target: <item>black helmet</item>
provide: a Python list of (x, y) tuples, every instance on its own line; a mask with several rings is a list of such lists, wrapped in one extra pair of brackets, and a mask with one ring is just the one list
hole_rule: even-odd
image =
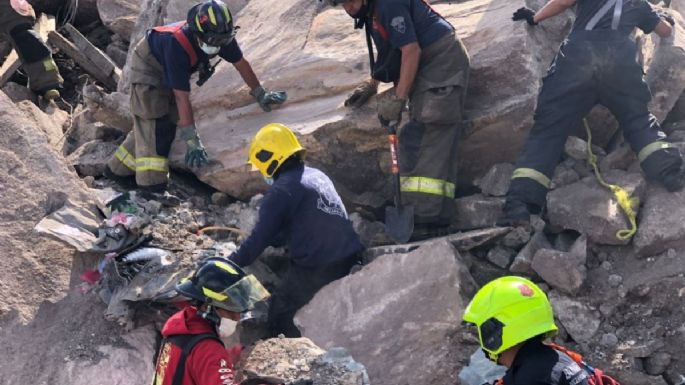
[(232, 15), (228, 7), (223, 1), (217, 0), (211, 0), (195, 5), (188, 11), (187, 20), (188, 28), (193, 32), (206, 44), (217, 47), (228, 45), (233, 40), (237, 28), (234, 28)]
[(255, 303), (269, 298), (269, 293), (253, 275), (248, 275), (237, 265), (232, 261), (221, 258), (211, 258), (202, 262), (201, 266), (189, 277), (183, 279), (176, 286), (176, 291), (189, 298), (219, 308), (238, 313), (246, 312), (253, 308)]

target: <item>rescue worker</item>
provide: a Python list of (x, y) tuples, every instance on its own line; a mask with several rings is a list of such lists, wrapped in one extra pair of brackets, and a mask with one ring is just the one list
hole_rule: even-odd
[(631, 35), (636, 27), (647, 33), (655, 32), (662, 38), (670, 37), (672, 30), (671, 25), (663, 21), (646, 0), (551, 0), (537, 12), (523, 7), (515, 12), (512, 20), (525, 20), (531, 27), (560, 13), (577, 3), (576, 20), (568, 37), (563, 43), (544, 80), (538, 99), (533, 126), (517, 161), (502, 216), (497, 223), (504, 225), (528, 224), (531, 213), (538, 213), (545, 206), (546, 196), (554, 170), (560, 159), (567, 137), (597, 103), (608, 108), (618, 121), (624, 136), (638, 156), (642, 169), (649, 179), (658, 181), (670, 191), (677, 191), (683, 188), (682, 159), (678, 150), (661, 139), (659, 123), (647, 108), (652, 95), (643, 76), (643, 69), (636, 60), (637, 46)]
[(296, 311), (308, 302), (320, 288), (331, 282), (347, 275), (354, 264), (358, 263), (363, 246), (353, 228), (343, 203), (330, 179), (320, 170), (306, 166), (303, 162), (305, 151), (292, 131), (282, 124), (272, 123), (261, 128), (255, 136), (249, 148), (249, 162), (259, 171), (270, 186), (262, 201), (255, 228), (238, 250), (228, 258), (242, 267), (252, 264), (267, 246), (278, 244), (279, 238), (285, 242), (291, 255), (291, 263), (287, 275), (280, 285), (275, 288), (269, 309), (269, 328), (273, 337), (283, 333), (286, 337), (299, 337), (300, 333), (292, 321)]
[[(365, 28), (371, 61), (372, 79), (355, 90), (345, 103), (354, 107), (362, 106), (376, 91), (379, 82), (392, 82), (396, 86), (378, 101), (378, 116), (383, 121), (399, 123), (408, 100), (410, 121), (399, 130), (399, 148), (402, 198), (405, 203), (414, 207), (416, 229), (413, 240), (444, 233), (454, 214), (454, 203), (457, 175), (458, 143), (463, 115), (463, 108), (469, 72), (469, 56), (451, 24), (441, 16), (425, 0), (327, 0), (333, 5), (341, 4), (347, 13), (355, 19), (355, 28)], [(372, 39), (379, 53), (373, 60)]]
[(199, 167), (207, 163), (207, 154), (197, 132), (190, 99), (190, 78), (192, 73), (199, 71), (199, 86), (213, 74), (214, 67), (209, 60), (217, 56), (233, 64), (264, 111), (270, 111), (272, 105), (283, 103), (287, 97), (285, 92), (271, 92), (263, 88), (241, 50), (235, 37), (237, 27), (226, 4), (218, 0), (212, 0), (193, 6), (188, 12), (187, 21), (154, 28), (136, 45), (131, 62), (131, 110), (134, 122), (133, 130), (117, 150), (108, 165), (107, 176), (126, 185), (126, 178), (134, 175), (137, 185), (153, 192), (161, 192), (166, 189), (169, 170), (167, 158), (178, 127), (180, 136), (186, 143), (185, 163), (190, 167)]
[[(557, 331), (552, 308), (545, 293), (534, 283), (524, 278), (513, 276), (504, 276), (491, 281), (479, 290), (466, 308), (463, 319), (477, 328), (479, 342), (486, 356), (492, 361), (508, 368), (504, 377), (495, 384), (512, 385), (589, 385), (594, 384), (619, 385), (613, 379), (605, 375), (599, 370), (586, 365), (579, 354), (545, 340), (555, 335)], [(591, 382), (601, 376), (602, 382)]]
[(267, 299), (269, 295), (267, 291), (253, 275), (248, 275), (239, 267), (226, 259), (212, 258), (203, 261), (201, 265), (193, 274), (176, 285), (176, 291), (190, 300), (192, 304), (170, 317), (162, 329), (163, 340), (157, 358), (153, 385), (209, 385), (234, 384), (235, 365), (240, 353), (240, 346), (227, 350), (219, 338), (217, 329), (221, 323), (229, 323), (234, 327), (240, 320), (242, 315), (249, 311), (256, 303)]
[(59, 90), (62, 86), (63, 80), (59, 73), (57, 66), (52, 57), (51, 51), (41, 39), (33, 28), (36, 21), (35, 13), (31, 5), (25, 0), (0, 0), (0, 35), (9, 37), (10, 42), (16, 50), (22, 63), (22, 67), (29, 77), (29, 88), (34, 92), (49, 101), (60, 97)]

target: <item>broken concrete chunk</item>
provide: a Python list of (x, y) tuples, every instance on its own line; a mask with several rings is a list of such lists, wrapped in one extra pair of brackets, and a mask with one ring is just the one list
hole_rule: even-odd
[(605, 173), (611, 170), (617, 169), (622, 170), (627, 170), (631, 165), (637, 161), (637, 157), (628, 144), (624, 144), (613, 151), (600, 161), (599, 164), (600, 170)]
[[(576, 160), (580, 161), (584, 161), (588, 159), (588, 151), (587, 142), (584, 140), (574, 136), (569, 136), (566, 141), (564, 149), (564, 153), (569, 157)], [(605, 155), (604, 150), (599, 147), (593, 145), (592, 150), (594, 155), (599, 157)]]
[(510, 184), (512, 174), (515, 168), (513, 164), (509, 163), (500, 163), (494, 165), (487, 173), (486, 175), (481, 178), (478, 184), (477, 184), (483, 194), (490, 196), (500, 197), (505, 196)]
[(105, 26), (114, 33), (129, 41), (137, 19), (141, 9), (141, 1), (125, 0), (112, 1), (110, 0), (97, 0), (97, 8), (100, 18)]
[(510, 248), (505, 247), (501, 246), (496, 246), (489, 250), (487, 254), (487, 260), (499, 267), (503, 269), (506, 269), (512, 261), (515, 255), (516, 255), (516, 251)]
[[(551, 224), (566, 229), (572, 229), (588, 235), (591, 241), (600, 244), (615, 245), (626, 244), (629, 240), (619, 240), (615, 234), (620, 230), (629, 228), (630, 224), (625, 215), (610, 191), (606, 188), (598, 184), (594, 177), (588, 177), (579, 182), (555, 190), (550, 192), (547, 199), (547, 207)], [(646, 185), (642, 175), (628, 173), (618, 170), (604, 174), (604, 178), (607, 182), (620, 186), (633, 196), (642, 199)]]
[(555, 316), (556, 316), (573, 340), (579, 343), (588, 343), (592, 341), (600, 326), (600, 318), (598, 312), (589, 308), (587, 304), (568, 297), (555, 291), (551, 291), (548, 296), (553, 308)]
[(458, 230), (468, 230), (493, 227), (498, 218), (501, 214), (502, 208), (504, 204), (504, 198), (491, 198), (478, 194), (455, 200), (456, 214), (452, 222), (452, 226)]
[(570, 162), (565, 161), (559, 164), (555, 169), (552, 180), (551, 187), (553, 189), (559, 188), (559, 187), (574, 183), (580, 180), (580, 175), (573, 167), (575, 164), (575, 162), (571, 160)]
[(545, 235), (542, 231), (537, 231), (531, 238), (527, 245), (517, 254), (509, 269), (512, 273), (516, 273), (531, 276), (535, 274), (535, 272), (531, 266), (534, 255), (541, 249), (551, 249), (552, 247)]
[(517, 250), (524, 246), (529, 242), (531, 238), (531, 234), (526, 227), (520, 226), (515, 228), (504, 237), (501, 242), (503, 246)]
[(99, 140), (96, 140), (86, 143), (69, 156), (68, 161), (76, 170), (82, 176), (91, 176), (95, 177), (103, 175), (108, 163), (118, 146), (114, 143), (110, 142), (103, 142)]
[(685, 211), (685, 191), (671, 193), (659, 186), (651, 186), (648, 191), (646, 200), (640, 212), (640, 219), (637, 233), (634, 240), (634, 246), (639, 254), (646, 257), (661, 253), (671, 248), (678, 249), (685, 247)]
[(540, 249), (535, 254), (532, 261), (531, 267), (542, 279), (553, 287), (568, 294), (574, 295), (578, 291), (585, 281), (587, 274), (586, 267), (577, 260), (572, 254), (556, 250), (544, 249)]

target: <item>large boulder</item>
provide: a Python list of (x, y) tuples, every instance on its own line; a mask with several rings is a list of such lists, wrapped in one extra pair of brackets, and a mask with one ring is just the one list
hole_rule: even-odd
[(296, 321), (304, 335), (322, 347), (342, 346), (349, 350), (355, 358), (366, 365), (372, 383), (380, 385), (404, 383), (423, 383), (440, 384), (455, 383), (457, 374), (474, 349), (473, 345), (460, 341), (461, 317), (466, 303), (472, 294), (473, 282), (456, 249), (446, 239), (425, 244), (409, 254), (393, 254), (381, 256), (355, 274), (334, 282), (323, 288), (296, 316)]
[(634, 246), (640, 255), (649, 256), (657, 254), (672, 248), (679, 249), (685, 246), (685, 210), (685, 192), (670, 193), (661, 187), (654, 186), (649, 189), (645, 203), (640, 212), (640, 219), (637, 233), (634, 240)]
[(129, 41), (141, 9), (141, 5), (139, 1), (131, 0), (121, 0), (117, 1), (105, 0), (97, 0), (97, 7), (99, 15), (104, 25), (113, 32), (128, 41)]
[[(573, 184), (562, 187), (550, 192), (547, 198), (547, 205), (550, 222), (554, 225), (566, 229), (572, 229), (588, 235), (589, 240), (595, 243), (612, 245), (625, 244), (629, 241), (616, 238), (617, 231), (629, 228), (630, 224), (610, 191), (598, 183), (595, 177), (591, 176)], [(623, 187), (631, 196), (642, 199), (646, 188), (646, 183), (641, 175), (615, 170), (604, 174), (604, 178), (607, 182)]]

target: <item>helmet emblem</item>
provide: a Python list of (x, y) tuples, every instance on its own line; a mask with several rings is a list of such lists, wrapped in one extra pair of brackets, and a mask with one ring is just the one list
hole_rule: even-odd
[(519, 284), (518, 286), (519, 290), (523, 296), (527, 297), (531, 297), (534, 295), (534, 291), (528, 286), (524, 284)]

